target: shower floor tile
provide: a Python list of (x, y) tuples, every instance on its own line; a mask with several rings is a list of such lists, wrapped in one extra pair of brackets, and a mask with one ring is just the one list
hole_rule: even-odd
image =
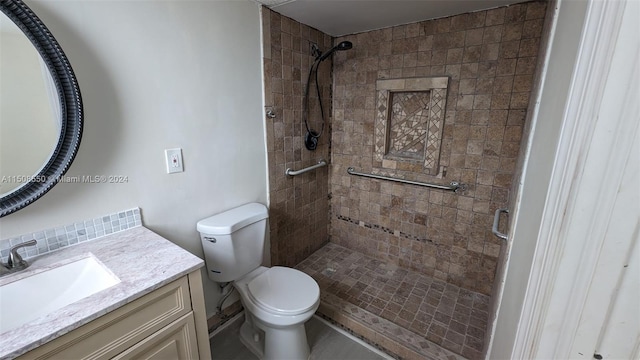
[(374, 332), (369, 336), (361, 335), (383, 346), (386, 341), (395, 342), (411, 354), (405, 357), (421, 356), (434, 359), (461, 359), (460, 355), (470, 359), (481, 359), (488, 316), (489, 296), (467, 290), (393, 264), (388, 264), (360, 253), (329, 242), (302, 262), (296, 267), (315, 278), (321, 289), (321, 303), (320, 312), (329, 312), (328, 317), (347, 317), (353, 326), (364, 326), (363, 332)]

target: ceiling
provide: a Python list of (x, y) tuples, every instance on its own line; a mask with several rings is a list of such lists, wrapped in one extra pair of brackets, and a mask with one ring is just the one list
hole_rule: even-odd
[(527, 0), (255, 0), (277, 12), (335, 37), (430, 19), (443, 17), (497, 7), (522, 2)]

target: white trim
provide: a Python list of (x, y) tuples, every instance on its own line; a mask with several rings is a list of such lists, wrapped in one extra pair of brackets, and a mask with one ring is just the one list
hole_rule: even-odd
[[(267, 198), (266, 202), (266, 206), (270, 208), (271, 198), (269, 177), (270, 171), (269, 167), (268, 132), (267, 128), (272, 120), (266, 117), (266, 110), (274, 105), (271, 103), (267, 104), (267, 96), (271, 96), (271, 94), (267, 94), (266, 81), (270, 81), (265, 78), (265, 59), (271, 59), (270, 26), (270, 17), (267, 24), (264, 20), (265, 15), (263, 13), (268, 10), (259, 2), (256, 0), (252, 0), (258, 7), (258, 12), (260, 31), (260, 58), (261, 76), (262, 106), (261, 110), (263, 116), (262, 129), (264, 137), (264, 153), (266, 177), (266, 194)], [(270, 244), (266, 251), (266, 252), (270, 254)], [(268, 230), (266, 234), (270, 234)]]
[[(599, 109), (609, 70), (625, 4), (621, 1), (589, 1), (582, 40), (564, 115), (562, 131), (555, 160), (531, 271), (512, 358), (527, 358), (540, 357), (563, 358), (568, 355), (581, 313), (581, 306), (584, 302), (597, 256), (602, 241), (580, 241), (567, 236), (567, 225), (572, 216), (597, 216), (597, 209), (585, 214), (573, 214), (575, 201), (581, 196), (579, 186), (583, 179), (583, 167), (598, 119)], [(565, 250), (582, 254), (577, 263), (567, 263)], [(615, 174), (608, 173), (600, 182), (607, 186), (604, 181), (615, 181)], [(548, 323), (550, 317), (554, 317), (554, 324), (560, 327), (549, 330)], [(606, 119), (613, 122), (621, 122), (620, 119)], [(596, 225), (591, 231), (601, 231)], [(610, 159), (615, 154), (608, 154)]]
[[(638, 2), (633, 1), (634, 9), (631, 2), (624, 2), (623, 6), (613, 9), (609, 19), (616, 32), (611, 34), (613, 38), (604, 40), (615, 44), (612, 61), (609, 65), (609, 69), (599, 112), (591, 115), (599, 120), (595, 124), (593, 140), (584, 146), (589, 152), (586, 166), (581, 166), (581, 187), (577, 193), (584, 193), (585, 188), (595, 194), (589, 197), (581, 195), (570, 208), (572, 221), (563, 227), (562, 236), (585, 244), (576, 272), (577, 276), (565, 313), (569, 315), (560, 330), (562, 335), (558, 349), (560, 354), (572, 354), (571, 349), (595, 350), (601, 326), (605, 324), (607, 306), (612, 297), (619, 274), (612, 276), (614, 264), (598, 261), (602, 257), (612, 259), (618, 256), (625, 258), (630, 245), (619, 253), (615, 253), (615, 245), (630, 242), (630, 238), (622, 237), (613, 241), (606, 238), (625, 172), (627, 161), (638, 161), (637, 154), (631, 152), (639, 121), (638, 90), (637, 82), (639, 55), (637, 41)], [(633, 214), (628, 212), (617, 218), (630, 220), (614, 229), (622, 234), (626, 228), (631, 233)], [(580, 328), (581, 321), (597, 325), (590, 329)], [(601, 280), (605, 273), (611, 277), (597, 285), (594, 281)], [(608, 293), (608, 299), (599, 303), (597, 299)], [(632, 13), (636, 15), (631, 26), (628, 16)], [(596, 279), (596, 271), (601, 275)]]

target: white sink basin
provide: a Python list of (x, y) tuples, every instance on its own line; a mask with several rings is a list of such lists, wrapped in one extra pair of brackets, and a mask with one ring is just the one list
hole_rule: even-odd
[(14, 328), (59, 309), (112, 286), (121, 281), (93, 257), (86, 257), (16, 281), (0, 286), (0, 333)]

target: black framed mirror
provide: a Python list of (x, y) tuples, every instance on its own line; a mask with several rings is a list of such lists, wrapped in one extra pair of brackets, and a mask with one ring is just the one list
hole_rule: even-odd
[[(44, 24), (27, 5), (20, 0), (0, 0), (0, 9), (5, 16), (17, 26), (30, 42), (40, 56), (39, 60), (43, 69), (48, 71), (48, 76), (44, 70), (42, 75), (51, 85), (50, 96), (52, 104), (57, 105), (53, 117), (56, 123), (51, 149), (47, 151), (41, 164), (37, 164), (33, 170), (23, 170), (17, 173), (2, 174), (3, 166), (0, 162), (0, 178), (7, 191), (0, 190), (0, 218), (8, 215), (25, 207), (41, 197), (60, 181), (69, 168), (77, 153), (80, 143), (83, 127), (83, 108), (79, 86), (71, 66), (60, 45)], [(23, 161), (21, 154), (22, 149), (27, 149), (39, 141), (28, 138), (15, 141), (22, 145), (18, 149), (2, 149), (4, 155), (10, 155), (18, 164)], [(6, 100), (7, 107), (12, 103), (17, 110), (13, 113), (21, 114), (21, 108), (25, 113), (30, 105), (17, 105), (13, 100)], [(13, 135), (9, 133), (14, 126), (2, 126), (6, 139), (11, 139)], [(13, 90), (7, 89), (4, 83), (2, 93), (13, 94)], [(24, 119), (14, 120), (24, 128)], [(6, 74), (15, 72), (3, 69)], [(16, 80), (22, 86), (23, 81)], [(4, 51), (5, 54), (16, 53)], [(4, 23), (9, 20), (3, 18)], [(0, 99), (0, 106), (4, 100)]]

